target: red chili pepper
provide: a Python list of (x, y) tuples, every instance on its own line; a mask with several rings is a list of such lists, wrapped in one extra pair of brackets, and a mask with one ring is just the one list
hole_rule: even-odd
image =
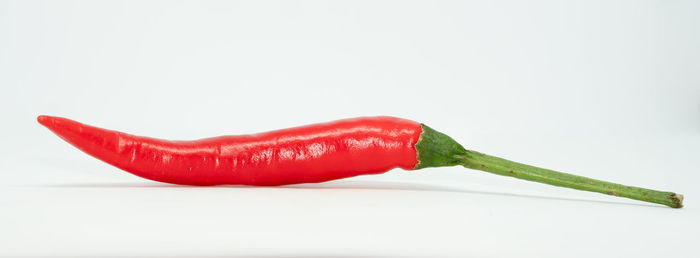
[(390, 117), (368, 117), (342, 120), (250, 135), (226, 136), (189, 141), (170, 141), (139, 136), (98, 128), (60, 117), (39, 116), (38, 121), (66, 141), (88, 154), (112, 165), (143, 178), (167, 183), (204, 186), (226, 184), (235, 184), (269, 186), (304, 183), (314, 183), (361, 175), (382, 173), (394, 168), (409, 170), (431, 167), (460, 165), (501, 175), (554, 185), (607, 194), (662, 204), (677, 208), (682, 207), (682, 195), (616, 184), (535, 167), (506, 160), (465, 149), (450, 137), (422, 124), (405, 119)]

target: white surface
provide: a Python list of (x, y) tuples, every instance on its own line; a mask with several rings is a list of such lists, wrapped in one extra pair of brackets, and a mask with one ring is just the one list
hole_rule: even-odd
[[(2, 113), (0, 160), (0, 256), (127, 257), (214, 257), (247, 256), (326, 257), (429, 256), (510, 257), (517, 255), (539, 257), (699, 257), (696, 245), (699, 228), (698, 156), (700, 149), (700, 39), (697, 1), (644, 1), (322, 2), (74, 2), (4, 1), (0, 3), (0, 109)], [(269, 188), (247, 187), (184, 187), (148, 182), (93, 159), (65, 143), (34, 121), (38, 114), (59, 115), (106, 128), (168, 139), (190, 139), (227, 134), (249, 133), (364, 115), (392, 115), (421, 121), (456, 138), (471, 149), (527, 163), (616, 182), (684, 193), (686, 208), (677, 210), (630, 200), (548, 186), (455, 167), (408, 172), (399, 170), (322, 184)]]

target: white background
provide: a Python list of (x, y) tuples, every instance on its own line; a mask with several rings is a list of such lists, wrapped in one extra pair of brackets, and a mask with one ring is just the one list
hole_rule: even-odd
[[(441, 256), (492, 257), (516, 256), (699, 257), (697, 246), (700, 214), (699, 163), (700, 155), (700, 6), (697, 1), (364, 1), (141, 2), (0, 1), (0, 256), (127, 257), (348, 257)], [(454, 137), (468, 148), (518, 161), (615, 182), (684, 193), (686, 208), (678, 209), (502, 177), (458, 167), (392, 172), (319, 184), (269, 188), (232, 186), (200, 188), (161, 184), (140, 179), (83, 154), (35, 122), (39, 114), (64, 116), (89, 124), (135, 134), (170, 139), (191, 139), (230, 134), (243, 134), (356, 116), (389, 115), (418, 120)]]

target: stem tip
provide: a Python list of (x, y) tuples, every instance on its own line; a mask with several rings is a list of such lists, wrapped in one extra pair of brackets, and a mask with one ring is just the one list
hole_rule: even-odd
[(671, 198), (673, 205), (670, 207), (677, 208), (682, 208), (683, 206), (682, 201), (683, 203), (684, 196), (681, 194), (677, 194), (673, 193), (672, 195), (671, 193), (670, 200)]

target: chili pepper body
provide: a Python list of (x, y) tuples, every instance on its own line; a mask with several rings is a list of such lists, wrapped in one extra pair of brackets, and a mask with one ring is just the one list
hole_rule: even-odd
[(366, 174), (382, 173), (394, 168), (413, 169), (417, 164), (417, 154), (415, 146), (421, 134), (421, 125), (414, 121), (391, 117), (366, 117), (304, 126), (250, 135), (224, 136), (190, 141), (171, 141), (139, 136), (98, 128), (60, 117), (39, 116), (38, 121), (66, 141), (88, 154), (103, 161), (140, 177), (162, 182), (189, 185), (209, 185), (234, 184), (268, 186), (320, 182)]

